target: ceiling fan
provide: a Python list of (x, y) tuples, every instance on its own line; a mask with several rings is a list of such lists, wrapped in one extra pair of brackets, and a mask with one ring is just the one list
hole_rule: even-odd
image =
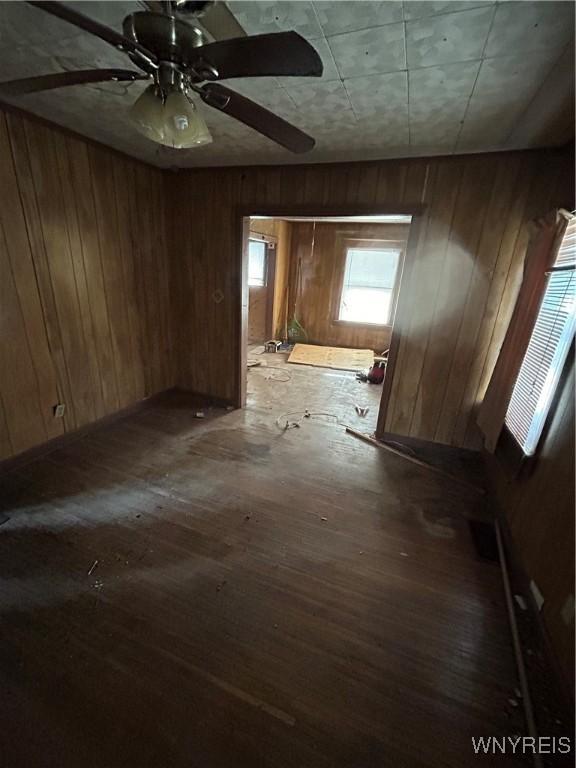
[[(29, 4), (93, 34), (126, 54), (140, 71), (117, 69), (100, 69), (63, 72), (0, 83), (0, 96), (14, 96), (74, 85), (113, 81), (152, 80), (131, 109), (131, 117), (137, 129), (151, 140), (175, 148), (187, 148), (208, 143), (212, 140), (207, 126), (189, 94), (196, 92), (207, 105), (240, 121), (294, 153), (305, 153), (314, 147), (314, 139), (272, 112), (216, 81), (223, 79), (268, 76), (321, 76), (323, 69), (322, 61), (313, 47), (295, 31), (230, 38), (209, 42), (205, 33), (192, 22), (219, 11), (220, 26), (226, 36), (244, 32), (222, 3), (182, 0), (163, 2), (145, 2), (146, 10), (130, 14), (123, 20), (123, 34), (59, 2), (34, 1)], [(213, 33), (214, 26), (207, 22), (202, 25)]]

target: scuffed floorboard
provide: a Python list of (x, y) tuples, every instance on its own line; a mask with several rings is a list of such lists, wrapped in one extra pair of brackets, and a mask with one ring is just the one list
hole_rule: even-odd
[[(244, 412), (207, 409), (205, 420), (194, 419), (188, 396), (179, 395), (92, 434), (2, 479), (0, 511), (11, 516), (0, 528), (0, 572), (2, 761), (7, 768), (263, 768), (369, 768), (387, 765), (396, 768), (459, 768), (476, 763), (470, 736), (522, 733), (521, 715), (507, 704), (517, 683), (498, 567), (476, 560), (464, 512), (477, 502), (475, 495), (399, 458), (349, 437), (334, 418), (305, 419), (299, 428), (280, 431), (275, 421), (283, 412), (302, 409), (332, 411), (358, 428), (373, 429), (380, 390), (309, 369), (309, 376), (286, 383), (265, 378), (270, 372), (249, 372), (249, 404)], [(354, 414), (353, 400), (373, 402), (368, 420)], [(510, 756), (501, 756), (497, 765), (517, 765)]]

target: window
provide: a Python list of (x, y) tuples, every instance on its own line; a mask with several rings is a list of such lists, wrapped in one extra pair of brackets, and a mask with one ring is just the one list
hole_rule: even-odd
[(505, 418), (505, 424), (526, 455), (534, 455), (568, 353), (576, 331), (576, 282), (574, 269), (576, 265), (576, 219), (572, 219), (565, 232), (554, 266), (548, 276), (548, 282), (535, 325), (522, 363)]
[(266, 242), (261, 240), (255, 240), (249, 239), (248, 286), (266, 286)]
[(342, 321), (382, 325), (390, 324), (393, 313), (396, 278), (402, 250), (386, 248), (350, 247), (346, 251), (346, 258), (343, 284), (338, 319)]

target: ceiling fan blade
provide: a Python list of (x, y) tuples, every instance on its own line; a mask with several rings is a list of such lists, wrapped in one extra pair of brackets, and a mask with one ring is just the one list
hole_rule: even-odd
[(70, 71), (27, 78), (4, 82), (0, 82), (0, 97), (7, 96), (16, 96), (74, 85), (113, 81), (131, 81), (143, 79), (148, 79), (148, 76), (134, 71), (115, 69), (97, 69), (91, 70)]
[(217, 69), (219, 79), (259, 76), (322, 76), (323, 64), (318, 54), (311, 44), (297, 33), (292, 31), (244, 37), (210, 43), (197, 49), (202, 59)]
[(37, 7), (87, 32), (96, 36), (119, 49), (134, 56), (139, 62), (157, 64), (157, 57), (142, 46), (103, 24), (67, 6), (60, 2), (39, 0), (27, 0), (30, 5)]
[(246, 37), (246, 33), (224, 2), (217, 1), (202, 15), (199, 17), (198, 22), (215, 41), (220, 41), (238, 38)]
[(249, 99), (217, 83), (208, 83), (198, 90), (204, 102), (213, 107), (231, 116), (269, 138), (294, 153), (302, 153), (312, 150), (316, 140), (278, 116)]

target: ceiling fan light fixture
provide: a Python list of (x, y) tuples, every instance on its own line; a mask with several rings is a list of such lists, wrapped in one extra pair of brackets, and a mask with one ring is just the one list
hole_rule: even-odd
[(147, 138), (155, 142), (164, 143), (165, 139), (165, 131), (164, 104), (156, 86), (152, 84), (146, 88), (133, 105), (130, 110), (130, 117), (136, 129)]
[(197, 146), (204, 145), (212, 142), (212, 137), (202, 116), (192, 101), (182, 91), (174, 90), (167, 95), (164, 105), (164, 139), (162, 143), (177, 149), (191, 148)]
[(147, 138), (153, 141), (175, 149), (191, 148), (207, 144), (212, 142), (212, 138), (206, 123), (192, 101), (181, 90), (171, 90), (164, 100), (161, 91), (156, 85), (150, 85), (135, 102), (130, 111), (130, 116), (136, 129)]

